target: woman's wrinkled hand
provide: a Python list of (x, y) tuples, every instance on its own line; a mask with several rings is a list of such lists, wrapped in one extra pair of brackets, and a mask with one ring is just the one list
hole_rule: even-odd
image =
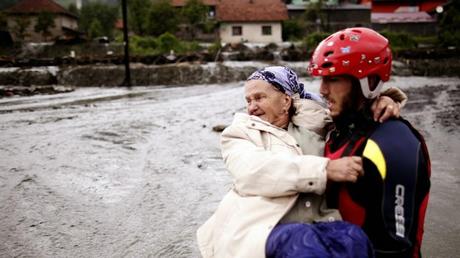
[(345, 157), (334, 160), (330, 160), (326, 166), (327, 178), (332, 181), (339, 182), (356, 182), (359, 176), (362, 176), (364, 172), (363, 173), (362, 157), (353, 156), (351, 157)]
[(399, 103), (394, 102), (393, 99), (387, 96), (381, 96), (374, 100), (372, 104), (371, 108), (373, 115), (374, 122), (375, 121), (377, 121), (381, 123), (387, 120), (392, 117), (398, 118), (400, 115), (400, 107)]

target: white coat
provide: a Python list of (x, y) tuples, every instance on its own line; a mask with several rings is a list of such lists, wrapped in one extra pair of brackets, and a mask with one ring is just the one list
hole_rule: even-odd
[(244, 114), (236, 114), (233, 122), (222, 134), (221, 142), (223, 158), (227, 168), (233, 177), (233, 188), (225, 196), (219, 205), (215, 213), (198, 230), (197, 235), (199, 248), (203, 257), (232, 258), (249, 258), (265, 257), (265, 245), (269, 234), (273, 228), (294, 205), (300, 192), (312, 193), (319, 198), (325, 191), (327, 178), (325, 168), (329, 159), (318, 156), (303, 155), (305, 150), (309, 154), (322, 155), (324, 126), (331, 120), (323, 107), (314, 101), (297, 99), (293, 102), (297, 109), (297, 113), (292, 120), (287, 131), (277, 127), (257, 117)]

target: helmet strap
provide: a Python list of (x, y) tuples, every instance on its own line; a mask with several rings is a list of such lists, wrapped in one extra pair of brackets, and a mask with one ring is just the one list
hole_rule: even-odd
[(374, 90), (371, 90), (371, 88), (369, 84), (369, 80), (368, 77), (363, 77), (365, 78), (359, 79), (362, 92), (365, 98), (369, 99), (373, 99), (379, 96), (381, 89), (383, 86), (383, 82), (384, 81), (380, 80)]

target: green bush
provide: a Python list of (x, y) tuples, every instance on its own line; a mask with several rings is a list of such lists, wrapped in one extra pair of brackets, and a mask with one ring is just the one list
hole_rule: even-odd
[(415, 36), (414, 39), (417, 43), (418, 47), (423, 46), (423, 45), (426, 46), (433, 47), (438, 45), (439, 44), (439, 40), (437, 36)]
[[(161, 34), (158, 38), (148, 36), (144, 37), (138, 36), (134, 36), (130, 37), (130, 49), (134, 54), (139, 55), (149, 55), (168, 54), (171, 50), (175, 52), (173, 53), (179, 54), (187, 52), (196, 51), (201, 49), (200, 45), (196, 42), (192, 41), (192, 42), (181, 41), (172, 34), (168, 32)], [(123, 40), (118, 38), (117, 38), (117, 40)]]
[(216, 40), (212, 45), (207, 48), (208, 52), (210, 55), (215, 57), (219, 51), (222, 47), (221, 41), (220, 40)]
[(385, 30), (381, 32), (382, 35), (386, 37), (389, 41), (392, 49), (394, 51), (413, 49), (417, 48), (418, 45), (416, 39), (415, 41), (415, 37), (410, 34), (402, 32), (394, 32)]
[[(133, 54), (138, 55), (152, 55), (157, 54), (157, 50), (156, 49), (158, 44), (157, 43), (155, 38), (153, 37), (149, 37), (134, 36), (130, 37), (130, 49)], [(121, 40), (123, 40), (122, 37)]]
[(185, 41), (181, 43), (185, 45), (184, 49), (186, 52), (190, 52), (202, 50), (202, 48), (199, 44), (199, 43), (195, 41), (189, 42)]
[(310, 51), (314, 50), (319, 43), (328, 36), (330, 35), (330, 33), (324, 32), (315, 32), (308, 35), (308, 36), (304, 38), (303, 43), (304, 47), (308, 50)]
[(210, 20), (206, 20), (206, 21), (198, 25), (201, 30), (205, 33), (214, 33), (218, 27), (219, 25), (220, 24), (216, 21)]
[(460, 48), (460, 31), (446, 31), (442, 32), (440, 36), (441, 36), (443, 46), (448, 47), (453, 46), (459, 48)]
[(148, 49), (155, 49), (159, 46), (158, 45), (156, 38), (152, 37), (138, 37), (137, 43), (138, 47)]
[(157, 40), (158, 44), (157, 50), (161, 53), (167, 53), (173, 50), (176, 52), (182, 52), (184, 49), (180, 41), (172, 34), (168, 32), (166, 32), (159, 36)]
[(288, 40), (292, 41), (296, 40), (301, 39), (304, 34), (304, 32), (306, 29), (305, 22), (299, 19), (291, 19), (283, 21), (282, 26), (282, 34), (283, 40)]

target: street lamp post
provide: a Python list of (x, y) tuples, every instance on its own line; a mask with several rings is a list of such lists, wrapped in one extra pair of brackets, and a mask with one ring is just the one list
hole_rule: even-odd
[(124, 49), (124, 56), (125, 74), (125, 78), (122, 84), (122, 86), (126, 86), (130, 87), (131, 85), (130, 71), (129, 62), (129, 44), (127, 20), (127, 7), (126, 0), (122, 0), (122, 13), (123, 23)]

